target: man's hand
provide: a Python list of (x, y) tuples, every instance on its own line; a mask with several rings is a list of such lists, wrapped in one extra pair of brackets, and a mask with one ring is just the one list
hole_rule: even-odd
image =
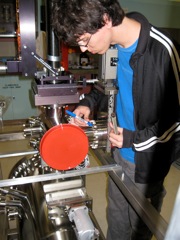
[(111, 142), (112, 146), (120, 148), (122, 148), (123, 142), (123, 128), (117, 127), (118, 133), (119, 134), (115, 134), (114, 131), (114, 129), (112, 123), (110, 123), (111, 130), (109, 134), (109, 141)]
[[(90, 109), (89, 107), (85, 106), (78, 106), (73, 112), (78, 116), (82, 118), (84, 118), (84, 120), (89, 121)], [(75, 124), (79, 126), (87, 126), (87, 124), (85, 122), (81, 121), (80, 120), (76, 118), (72, 118), (70, 122), (70, 123)]]

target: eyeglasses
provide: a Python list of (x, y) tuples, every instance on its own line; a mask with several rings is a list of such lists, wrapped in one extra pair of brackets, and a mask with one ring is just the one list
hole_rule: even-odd
[[(92, 35), (92, 33), (89, 38), (89, 39), (86, 40), (88, 41), (81, 41), (81, 39), (78, 43), (77, 41), (78, 46), (83, 47), (88, 47), (89, 42), (90, 42)], [(81, 44), (80, 42), (84, 42), (86, 44)]]

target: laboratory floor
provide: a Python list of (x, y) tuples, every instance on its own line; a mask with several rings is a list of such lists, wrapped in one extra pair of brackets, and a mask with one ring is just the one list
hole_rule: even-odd
[[(107, 227), (106, 215), (107, 199), (107, 180), (108, 176), (107, 173), (100, 173), (96, 174), (91, 174), (86, 176), (86, 188), (88, 195), (93, 198), (93, 211), (96, 218), (105, 236), (106, 235)], [(174, 204), (176, 196), (177, 190), (180, 184), (180, 169), (173, 165), (172, 165), (169, 173), (165, 181), (165, 185), (167, 192), (163, 205), (161, 214), (164, 219), (169, 222)], [(3, 153), (16, 152), (20, 151), (29, 150), (30, 148), (29, 144), (29, 140), (25, 139), (19, 140), (15, 140), (3, 141), (0, 137), (0, 154)], [(0, 180), (2, 176), (4, 179), (7, 178), (8, 174), (12, 167), (18, 160), (23, 157), (9, 157), (7, 158), (0, 158), (0, 171)], [(91, 167), (100, 166), (100, 163), (90, 150), (89, 154)], [(11, 126), (9, 129), (9, 127), (1, 129), (0, 133), (16, 131), (16, 126), (15, 129)], [(21, 128), (17, 130), (21, 132)], [(153, 237), (153, 240), (157, 238)]]

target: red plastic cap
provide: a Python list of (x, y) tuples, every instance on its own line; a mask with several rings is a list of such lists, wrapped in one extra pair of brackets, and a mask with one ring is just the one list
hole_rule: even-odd
[(73, 168), (80, 164), (85, 158), (88, 153), (89, 145), (87, 136), (81, 128), (77, 126), (69, 124), (60, 124), (60, 125), (53, 127), (44, 134), (41, 140), (40, 145), (40, 152), (42, 159), (46, 162), (48, 166), (52, 167), (53, 169), (62, 170), (68, 170)]

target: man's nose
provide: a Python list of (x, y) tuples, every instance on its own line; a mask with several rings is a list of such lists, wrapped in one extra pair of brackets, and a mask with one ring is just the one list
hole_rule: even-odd
[(88, 47), (82, 46), (80, 46), (81, 53), (82, 52), (83, 52), (87, 51)]

